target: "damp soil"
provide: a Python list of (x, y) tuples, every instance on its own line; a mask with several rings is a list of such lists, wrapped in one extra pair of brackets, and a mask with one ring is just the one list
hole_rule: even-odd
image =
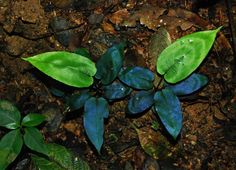
[[(152, 170), (161, 169), (166, 170), (185, 169), (215, 169), (233, 170), (236, 166), (236, 86), (236, 67), (234, 57), (233, 40), (231, 32), (232, 25), (236, 16), (236, 1), (230, 4), (233, 19), (229, 20), (226, 1), (221, 0), (212, 2), (207, 0), (176, 1), (150, 0), (39, 0), (0, 0), (0, 99), (10, 101), (16, 105), (23, 115), (30, 113), (38, 113), (50, 115), (50, 121), (39, 127), (47, 142), (54, 142), (65, 146), (73, 151), (89, 164), (93, 170)], [(87, 48), (92, 56), (92, 60), (97, 61), (107, 48), (115, 43), (123, 41), (128, 42), (125, 57), (125, 64), (143, 66), (155, 71), (155, 54), (151, 40), (160, 28), (164, 27), (169, 33), (173, 41), (182, 36), (200, 30), (212, 29), (223, 26), (212, 49), (207, 58), (197, 71), (208, 76), (209, 84), (199, 92), (181, 99), (183, 110), (183, 127), (178, 139), (174, 141), (161, 130), (154, 128), (155, 122), (159, 122), (158, 118), (150, 111), (135, 117), (131, 117), (126, 114), (127, 99), (110, 104), (110, 114), (105, 124), (104, 144), (100, 156), (88, 140), (84, 130), (82, 121), (83, 111), (67, 112), (64, 98), (56, 95), (55, 89), (59, 89), (68, 94), (78, 91), (78, 89), (70, 88), (51, 79), (43, 74), (21, 59), (21, 57), (27, 57), (48, 51), (65, 50), (72, 52), (81, 47)], [(26, 149), (13, 163), (9, 169), (30, 169), (30, 154)], [(151, 156), (146, 153), (141, 144), (145, 138), (151, 137), (160, 155)], [(8, 131), (0, 128), (0, 137)]]

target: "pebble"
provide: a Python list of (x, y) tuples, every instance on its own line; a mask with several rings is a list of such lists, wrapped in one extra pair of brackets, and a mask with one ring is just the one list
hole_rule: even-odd
[(6, 45), (6, 49), (5, 49), (8, 54), (12, 56), (18, 56), (22, 54), (28, 49), (28, 45), (33, 43), (31, 41), (23, 38), (19, 36), (7, 36), (5, 39)]
[(49, 103), (45, 105), (42, 111), (42, 114), (46, 116), (46, 118), (47, 122), (46, 127), (49, 132), (56, 132), (58, 129), (60, 125), (63, 118), (63, 116), (58, 105), (54, 103)]
[[(70, 24), (68, 20), (64, 18), (60, 17), (56, 17), (52, 19), (49, 25), (50, 25), (51, 28), (55, 34), (55, 38), (57, 39), (59, 43), (66, 47), (68, 47), (70, 42), (70, 40), (72, 36), (72, 31), (70, 30), (66, 30), (70, 28)], [(63, 30), (65, 31), (62, 31)]]

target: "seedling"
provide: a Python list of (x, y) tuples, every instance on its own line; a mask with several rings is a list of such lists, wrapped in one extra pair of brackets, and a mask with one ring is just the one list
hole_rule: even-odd
[(78, 94), (73, 95), (69, 98), (68, 103), (72, 110), (84, 108), (84, 115), (83, 119), (85, 130), (90, 140), (99, 153), (103, 143), (104, 125), (104, 119), (109, 116), (109, 110), (108, 108), (109, 102), (123, 99), (130, 94), (131, 96), (128, 102), (127, 111), (128, 114), (138, 114), (144, 112), (153, 107), (154, 113), (158, 115), (164, 126), (171, 136), (176, 139), (180, 132), (182, 127), (182, 114), (181, 105), (178, 96), (188, 95), (199, 90), (201, 88), (206, 85), (208, 80), (206, 76), (197, 73), (193, 73), (202, 62), (207, 55), (213, 44), (217, 33), (220, 28), (214, 30), (197, 32), (183, 37), (179, 39), (169, 46), (158, 56), (156, 64), (158, 76), (163, 76), (165, 81), (163, 87), (154, 87), (153, 83), (155, 75), (149, 69), (137, 66), (131, 67), (123, 67), (124, 49), (125, 45), (123, 43), (117, 44), (108, 49), (104, 55), (102, 55), (96, 64), (89, 59), (87, 54), (83, 56), (78, 51), (78, 54), (61, 51), (53, 52), (48, 52), (24, 59), (49, 76), (61, 82), (74, 87), (83, 88), (87, 87), (87, 89)]
[(30, 113), (21, 119), (21, 115), (19, 111), (13, 104), (9, 102), (4, 100), (0, 100), (0, 126), (11, 130), (1, 138), (0, 143), (0, 169), (2, 170), (6, 169), (8, 165), (14, 161), (21, 151), (24, 143), (30, 150), (43, 154), (45, 157), (38, 156), (33, 153), (31, 157), (37, 169), (50, 169), (65, 170), (69, 169), (78, 170), (76, 169), (90, 170), (87, 164), (78, 158), (74, 158), (72, 153), (62, 146), (54, 144), (46, 144), (41, 133), (36, 127), (42, 123), (46, 118), (40, 114)]

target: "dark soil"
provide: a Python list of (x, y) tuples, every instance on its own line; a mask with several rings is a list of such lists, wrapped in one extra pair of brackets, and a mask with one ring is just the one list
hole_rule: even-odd
[[(30, 112), (46, 114), (51, 116), (51, 120), (40, 128), (47, 142), (53, 142), (61, 144), (71, 149), (83, 159), (88, 162), (93, 170), (131, 170), (140, 169), (145, 170), (164, 169), (214, 169), (233, 170), (236, 166), (236, 88), (236, 80), (232, 36), (230, 27), (235, 21), (228, 19), (226, 2), (222, 0), (217, 1), (199, 0), (183, 1), (139, 0), (41, 0), (0, 0), (0, 99), (8, 100), (14, 103), (24, 115)], [(112, 104), (110, 108), (110, 115), (105, 127), (105, 140), (102, 150), (102, 154), (98, 155), (86, 136), (83, 128), (82, 117), (83, 112), (67, 112), (63, 97), (57, 97), (51, 93), (53, 88), (63, 89), (68, 95), (77, 89), (69, 88), (51, 79), (38, 71), (29, 64), (22, 60), (21, 57), (27, 57), (48, 51), (62, 50), (73, 51), (77, 48), (84, 47), (88, 49), (95, 62), (104, 51), (114, 43), (124, 40), (129, 41), (126, 53), (126, 64), (144, 66), (153, 70), (155, 67), (150, 49), (150, 38), (157, 32), (160, 27), (165, 27), (170, 34), (173, 41), (182, 36), (200, 30), (212, 29), (220, 26), (224, 26), (207, 58), (197, 71), (209, 76), (209, 84), (198, 93), (181, 99), (183, 108), (184, 120), (182, 131), (177, 141), (172, 141), (164, 135), (152, 128), (153, 122), (159, 121), (151, 111), (135, 118), (130, 117), (125, 114), (126, 100)], [(157, 146), (161, 145), (159, 155), (153, 158), (142, 149), (140, 142), (149, 135), (156, 140)], [(22, 161), (30, 159), (28, 152), (21, 155), (12, 165), (9, 169), (26, 169), (21, 167)], [(236, 1), (231, 1), (232, 15), (236, 17)], [(0, 129), (0, 136), (6, 133), (6, 129)], [(140, 133), (138, 135), (132, 124), (136, 125)]]

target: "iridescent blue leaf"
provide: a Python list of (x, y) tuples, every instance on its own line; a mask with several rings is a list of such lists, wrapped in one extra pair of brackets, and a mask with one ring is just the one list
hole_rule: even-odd
[(105, 86), (104, 87), (104, 95), (107, 99), (111, 100), (120, 99), (130, 94), (132, 90), (131, 88), (118, 81), (114, 81), (112, 84)]
[(124, 70), (121, 71), (119, 75), (119, 79), (124, 83), (133, 88), (138, 89), (148, 90), (152, 88), (153, 86), (154, 74), (149, 70), (145, 68), (139, 67), (129, 67)]
[(175, 94), (171, 90), (167, 88), (168, 89), (164, 89), (161, 91), (156, 92), (154, 98), (154, 104), (156, 113), (158, 114), (162, 122), (169, 134), (173, 136), (174, 139), (176, 139), (182, 127), (182, 116), (181, 105), (179, 100)]
[(67, 100), (67, 105), (69, 106), (71, 111), (76, 110), (77, 110), (83, 107), (85, 103), (91, 96), (87, 90), (83, 91), (79, 92), (81, 93), (71, 95)]
[(174, 85), (168, 84), (165, 85), (172, 90), (176, 95), (187, 95), (192, 93), (198, 90), (207, 84), (208, 80), (208, 78), (204, 75), (199, 74), (195, 73), (192, 74), (192, 75), (183, 81), (177, 84)]
[(95, 147), (96, 148), (99, 153), (103, 143), (104, 125), (104, 118), (107, 118), (109, 114), (108, 105), (107, 101), (103, 98), (99, 98), (91, 97), (90, 99), (85, 102), (84, 115), (84, 116), (83, 120), (86, 133), (89, 139)]
[(120, 43), (120, 44), (115, 45), (108, 49), (101, 57), (96, 64), (97, 71), (95, 76), (97, 79), (101, 79), (101, 82), (105, 85), (110, 84), (117, 76), (123, 64), (124, 48), (124, 43)]
[(132, 97), (129, 101), (128, 104), (128, 109), (129, 113), (134, 114), (140, 113), (146, 110), (152, 106), (154, 102), (154, 98), (153, 100), (154, 95), (153, 91), (140, 91), (138, 92), (133, 96)]

